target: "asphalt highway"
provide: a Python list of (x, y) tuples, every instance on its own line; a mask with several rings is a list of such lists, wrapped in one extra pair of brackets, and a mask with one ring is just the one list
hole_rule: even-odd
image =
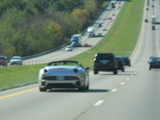
[[(37, 84), (0, 92), (0, 119), (3, 120), (160, 120), (160, 93), (159, 95), (160, 87), (160, 79), (159, 69), (155, 69), (149, 70), (149, 66), (147, 62), (149, 56), (160, 56), (160, 40), (159, 42), (160, 34), (160, 28), (159, 23), (155, 25), (156, 30), (152, 30), (151, 16), (152, 16), (154, 10), (156, 10), (157, 21), (160, 21), (159, 13), (160, 9), (160, 1), (157, 0), (153, 1), (150, 0), (149, 10), (146, 12), (147, 0), (144, 8), (144, 16), (143, 16), (141, 32), (139, 38), (136, 48), (132, 56), (131, 67), (126, 67), (125, 72), (120, 71), (116, 76), (111, 72), (101, 72), (97, 75), (93, 75), (91, 71), (90, 76), (90, 89), (85, 92), (77, 92), (77, 90), (72, 89), (56, 90), (44, 92), (39, 92)], [(150, 22), (143, 22), (147, 18)], [(153, 3), (155, 6), (153, 9), (151, 6)]]

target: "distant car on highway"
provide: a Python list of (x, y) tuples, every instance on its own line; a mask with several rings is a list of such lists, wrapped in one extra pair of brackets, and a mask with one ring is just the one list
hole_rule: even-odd
[(82, 46), (85, 47), (89, 47), (89, 45), (90, 44), (86, 43)]
[(12, 65), (23, 65), (23, 60), (21, 56), (13, 56), (10, 60), (9, 64)]
[(100, 23), (99, 22), (98, 27), (102, 27), (102, 24)]
[(70, 46), (67, 46), (65, 50), (68, 51), (72, 51), (74, 49)]
[(116, 10), (120, 8), (120, 6), (116, 6), (115, 10), (116, 8)]
[(160, 57), (154, 57), (150, 60), (149, 65), (149, 70), (154, 69), (160, 69)]
[(148, 19), (145, 19), (145, 22), (148, 22)]
[(131, 59), (129, 57), (123, 56), (122, 57), (122, 58), (125, 63), (126, 66), (127, 64), (130, 68), (131, 64)]
[(99, 37), (103, 37), (102, 33), (98, 33), (97, 36)]
[(150, 56), (148, 59), (148, 62), (149, 64), (152, 58), (155, 58), (155, 56)]
[(89, 89), (89, 67), (85, 67), (85, 69), (80, 62), (76, 61), (54, 61), (49, 63), (48, 62), (47, 66), (41, 68), (39, 72), (38, 78), (39, 82), (39, 90), (42, 92), (48, 90), (46, 89), (59, 88), (78, 88), (79, 91), (84, 91)]
[(125, 63), (122, 58), (123, 57), (115, 57), (116, 61), (117, 59), (118, 65), (118, 70), (122, 70), (123, 73), (125, 70)]
[(6, 66), (7, 68), (7, 57), (5, 56), (0, 56), (0, 66), (4, 66), (2, 67)]
[(114, 73), (112, 74), (118, 74), (118, 62), (117, 62), (113, 53), (97, 53), (94, 58), (93, 61), (93, 72), (94, 74), (98, 74), (99, 71), (110, 71)]
[(115, 12), (114, 13), (113, 11), (112, 16), (115, 16)]
[(102, 28), (103, 31), (106, 31), (107, 29), (106, 25), (105, 27), (104, 25)]
[(111, 16), (110, 18), (109, 16), (108, 20), (112, 20)]
[(108, 24), (112, 22), (112, 20), (110, 18), (107, 22)]

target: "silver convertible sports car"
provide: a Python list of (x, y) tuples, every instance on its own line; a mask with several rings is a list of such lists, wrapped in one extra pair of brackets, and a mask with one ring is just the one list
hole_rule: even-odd
[(39, 79), (39, 90), (42, 91), (46, 91), (47, 89), (58, 88), (78, 88), (79, 91), (84, 91), (89, 89), (89, 67), (84, 68), (81, 64), (80, 62), (76, 61), (55, 61), (48, 63), (49, 64), (45, 67), (42, 67), (39, 72), (38, 81)]

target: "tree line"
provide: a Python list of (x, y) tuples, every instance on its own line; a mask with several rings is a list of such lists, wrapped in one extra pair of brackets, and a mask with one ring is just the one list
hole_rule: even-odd
[(26, 56), (36, 54), (45, 51), (53, 49), (69, 41), (71, 35), (77, 33), (81, 33), (95, 18), (104, 7), (104, 0), (1, 0), (0, 5), (0, 55), (5, 55), (9, 57), (16, 55), (22, 56)]

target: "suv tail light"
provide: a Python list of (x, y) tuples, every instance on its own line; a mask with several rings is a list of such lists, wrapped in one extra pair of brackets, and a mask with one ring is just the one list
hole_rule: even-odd
[(96, 63), (96, 60), (94, 58), (93, 62)]
[(113, 63), (116, 63), (116, 60), (113, 60)]

